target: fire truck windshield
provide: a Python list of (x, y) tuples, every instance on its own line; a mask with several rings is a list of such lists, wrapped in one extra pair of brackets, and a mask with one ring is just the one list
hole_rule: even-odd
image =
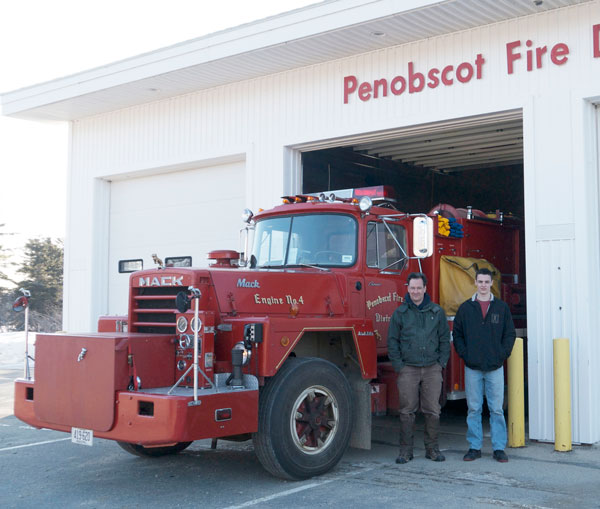
[(253, 255), (256, 260), (256, 266), (260, 268), (273, 268), (297, 266), (328, 266), (343, 267), (352, 265), (356, 262), (357, 244), (357, 222), (352, 216), (340, 214), (306, 214), (264, 219), (257, 223), (254, 239)]

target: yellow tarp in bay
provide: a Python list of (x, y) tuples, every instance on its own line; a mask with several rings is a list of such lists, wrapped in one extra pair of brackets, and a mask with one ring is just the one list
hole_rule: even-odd
[(501, 273), (493, 264), (484, 259), (473, 258), (454, 256), (442, 256), (440, 262), (439, 303), (445, 311), (448, 316), (455, 316), (459, 306), (466, 300), (472, 297), (476, 290), (475, 283), (475, 274), (478, 269), (485, 268), (489, 269), (493, 275), (492, 293), (496, 298), (500, 298), (501, 278)]

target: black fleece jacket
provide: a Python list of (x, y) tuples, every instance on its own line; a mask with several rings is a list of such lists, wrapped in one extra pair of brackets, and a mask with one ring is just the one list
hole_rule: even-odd
[(475, 294), (471, 299), (464, 302), (458, 309), (453, 325), (452, 335), (455, 350), (469, 368), (482, 371), (492, 371), (501, 367), (506, 359), (510, 356), (515, 340), (515, 330), (511, 314), (507, 304), (499, 299), (492, 298), (485, 320)]

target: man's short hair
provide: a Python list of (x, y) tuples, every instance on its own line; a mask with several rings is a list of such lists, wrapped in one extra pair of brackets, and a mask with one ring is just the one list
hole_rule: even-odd
[(423, 281), (423, 285), (426, 286), (427, 284), (427, 279), (425, 275), (425, 274), (418, 272), (413, 272), (408, 275), (407, 280), (407, 285), (409, 284), (412, 279), (420, 279)]
[(475, 281), (479, 275), (488, 275), (493, 281), (493, 273), (487, 268), (482, 268), (477, 270), (475, 276)]

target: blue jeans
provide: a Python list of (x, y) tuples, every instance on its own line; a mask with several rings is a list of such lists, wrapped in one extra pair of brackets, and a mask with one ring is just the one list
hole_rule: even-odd
[(468, 424), (467, 439), (472, 449), (481, 450), (483, 438), (482, 421), (483, 398), (485, 394), (490, 415), (491, 440), (493, 450), (504, 450), (507, 442), (507, 432), (503, 409), (504, 389), (504, 371), (503, 367), (493, 371), (485, 372), (471, 369), (465, 366), (465, 387), (468, 407), (467, 426)]

